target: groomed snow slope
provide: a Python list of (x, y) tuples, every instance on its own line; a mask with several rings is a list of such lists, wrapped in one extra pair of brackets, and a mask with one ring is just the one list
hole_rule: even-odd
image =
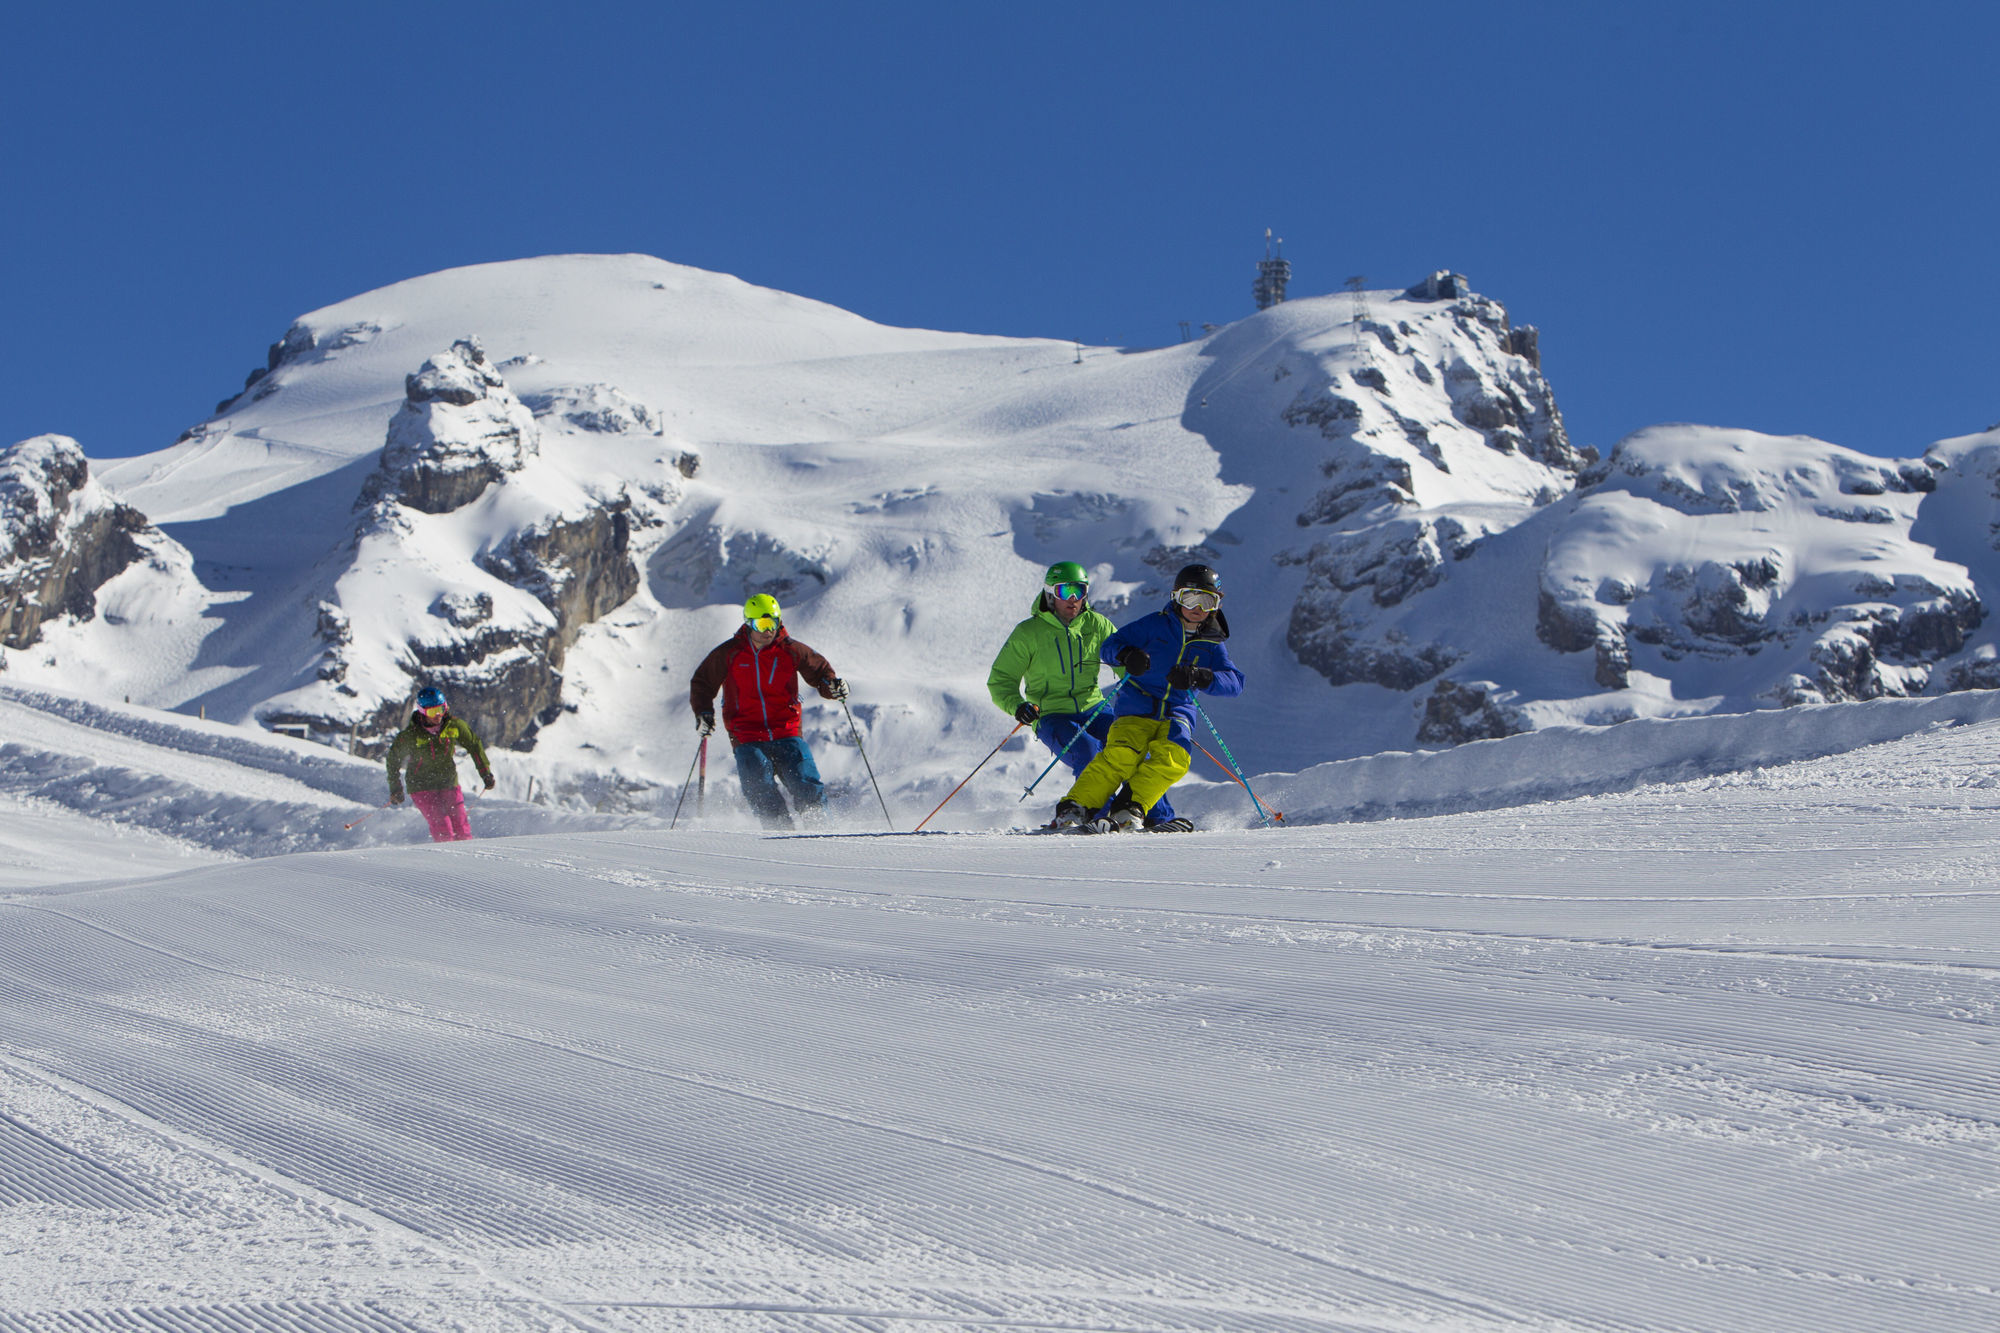
[[(1752, 742), (1730, 776), (1485, 813), (1174, 838), (780, 837), (635, 828), (236, 861), (128, 883), (55, 883), (71, 849), (50, 837), (50, 881), (0, 896), (0, 1329), (483, 1330), (1343, 1330), (1959, 1330), (1999, 1325), (2000, 923), (1993, 722), (1974, 722), (1806, 763), (1751, 769)], [(1557, 753), (1517, 745), (1515, 772)]]

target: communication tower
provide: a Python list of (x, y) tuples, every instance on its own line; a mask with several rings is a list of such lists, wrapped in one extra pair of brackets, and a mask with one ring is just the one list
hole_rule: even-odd
[(1258, 310), (1262, 311), (1285, 300), (1285, 291), (1291, 272), (1289, 263), (1281, 257), (1282, 238), (1273, 239), (1272, 230), (1267, 228), (1265, 234), (1266, 243), (1264, 259), (1259, 263), (1257, 277), (1253, 285), (1253, 296)]
[(1369, 310), (1364, 289), (1366, 276), (1354, 275), (1347, 279), (1345, 285), (1351, 293), (1352, 306), (1351, 325), (1352, 343), (1359, 363), (1365, 368), (1373, 364), (1371, 341), (1366, 335), (1364, 325)]

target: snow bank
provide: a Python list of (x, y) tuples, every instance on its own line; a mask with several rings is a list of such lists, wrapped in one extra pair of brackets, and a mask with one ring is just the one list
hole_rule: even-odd
[(1606, 793), (1837, 754), (1927, 730), (2000, 720), (2000, 691), (1972, 691), (1925, 699), (1897, 699), (1674, 719), (1638, 719), (1611, 727), (1559, 727), (1432, 752), (1392, 753), (1324, 764), (1299, 772), (1252, 779), (1261, 798), (1293, 824), (1379, 819), (1477, 811)]

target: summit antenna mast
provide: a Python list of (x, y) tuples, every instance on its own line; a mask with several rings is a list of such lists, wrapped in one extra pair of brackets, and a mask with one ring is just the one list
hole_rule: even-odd
[(1349, 276), (1345, 284), (1351, 294), (1352, 305), (1351, 326), (1352, 341), (1357, 359), (1364, 369), (1373, 365), (1372, 351), (1364, 327), (1368, 313), (1368, 305), (1364, 288), (1366, 279), (1364, 275)]
[(1281, 256), (1282, 238), (1276, 238), (1275, 243), (1271, 229), (1265, 230), (1265, 257), (1258, 265), (1258, 275), (1253, 284), (1253, 298), (1259, 311), (1283, 302), (1291, 271), (1289, 263)]

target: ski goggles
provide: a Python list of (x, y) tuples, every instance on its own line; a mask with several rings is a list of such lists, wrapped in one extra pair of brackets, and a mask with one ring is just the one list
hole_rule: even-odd
[(1053, 596), (1059, 600), (1072, 600), (1084, 597), (1088, 592), (1088, 584), (1083, 582), (1062, 582), (1051, 586), (1050, 590)]
[(1212, 590), (1199, 588), (1181, 588), (1173, 592), (1173, 601), (1183, 608), (1207, 612), (1216, 610), (1221, 603), (1222, 595), (1218, 592)]
[(427, 720), (436, 721), (442, 719), (448, 710), (445, 705), (432, 705), (419, 710)]
[(779, 617), (769, 616), (759, 616), (747, 619), (748, 625), (754, 630), (761, 633), (769, 633), (775, 631), (780, 623)]

